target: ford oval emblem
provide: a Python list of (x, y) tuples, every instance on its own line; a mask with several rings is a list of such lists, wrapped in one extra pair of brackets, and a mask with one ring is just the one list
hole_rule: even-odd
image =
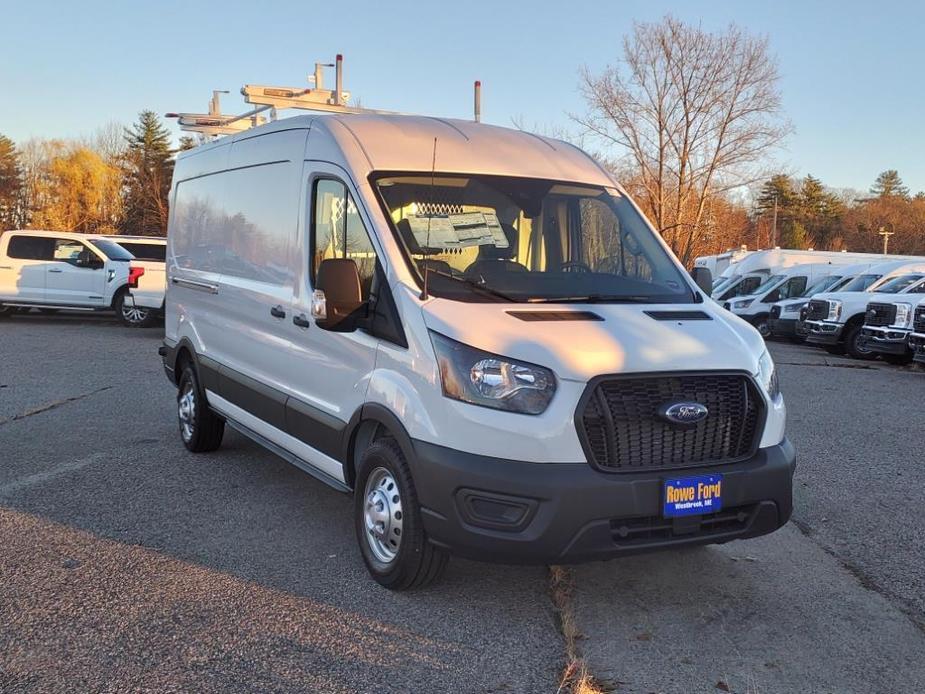
[(659, 411), (659, 415), (668, 422), (675, 425), (686, 426), (694, 426), (707, 417), (709, 413), (708, 409), (705, 405), (694, 402), (678, 402), (665, 405)]

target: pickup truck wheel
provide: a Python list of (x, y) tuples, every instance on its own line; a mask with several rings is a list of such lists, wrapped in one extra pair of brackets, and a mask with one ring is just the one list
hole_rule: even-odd
[(447, 553), (429, 542), (424, 531), (419, 505), (409, 467), (398, 444), (391, 438), (374, 441), (362, 454), (359, 463), (355, 488), (355, 529), (363, 558), (369, 572), (378, 583), (392, 590), (403, 590), (426, 586), (440, 577), (445, 569), (448, 558)]
[(856, 325), (849, 329), (844, 341), (846, 353), (854, 359), (863, 360), (871, 360), (877, 357), (875, 353), (861, 345), (860, 340), (863, 325)]
[(123, 324), (128, 327), (139, 328), (150, 327), (156, 320), (156, 312), (152, 309), (144, 308), (135, 306), (133, 301), (130, 297), (127, 290), (122, 290), (117, 296), (114, 303), (114, 308), (118, 317)]
[(224, 431), (224, 421), (209, 409), (204, 392), (199, 383), (194, 367), (186, 363), (181, 374), (177, 393), (178, 420), (181, 439), (188, 450), (196, 453), (214, 451), (220, 446)]

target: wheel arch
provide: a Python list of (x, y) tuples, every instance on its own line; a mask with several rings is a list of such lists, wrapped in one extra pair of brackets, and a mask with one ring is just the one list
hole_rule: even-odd
[(394, 439), (409, 463), (414, 459), (414, 447), (410, 436), (401, 421), (391, 410), (377, 403), (366, 403), (358, 410), (347, 424), (344, 439), (344, 448), (342, 456), (345, 480), (350, 488), (354, 487), (359, 456), (368, 445), (380, 438), (389, 437)]

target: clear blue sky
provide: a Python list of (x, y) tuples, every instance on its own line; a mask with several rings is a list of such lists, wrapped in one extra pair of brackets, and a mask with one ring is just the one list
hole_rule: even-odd
[(925, 3), (918, 1), (874, 2), (805, 0), (769, 2), (624, 0), (607, 2), (566, 1), (370, 2), (346, 1), (214, 2), (210, 0), (139, 2), (4, 0), (0, 35), (0, 132), (18, 141), (33, 136), (64, 137), (88, 134), (105, 121), (131, 122), (140, 109), (203, 111), (213, 88), (230, 89), (223, 110), (245, 110), (237, 89), (245, 82), (302, 85), (315, 60), (346, 55), (346, 86), (369, 107), (470, 118), (472, 80), (483, 80), (483, 121), (510, 126), (512, 116), (539, 127), (567, 126), (566, 112), (583, 109), (576, 87), (578, 67), (585, 64), (596, 71), (619, 58), (621, 39), (636, 20), (656, 20), (667, 12), (714, 30), (733, 21), (756, 33), (768, 34), (780, 64), (785, 108), (797, 131), (778, 158), (783, 168), (798, 174), (813, 173), (830, 186), (866, 189), (881, 170), (896, 168), (912, 191), (925, 190)]

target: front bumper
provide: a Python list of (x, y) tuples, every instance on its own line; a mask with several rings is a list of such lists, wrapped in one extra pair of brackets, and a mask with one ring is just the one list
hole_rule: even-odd
[(816, 321), (806, 320), (805, 325), (807, 331), (806, 336), (806, 341), (811, 344), (828, 345), (834, 345), (840, 343), (843, 325), (826, 321)]
[(908, 345), (909, 331), (898, 329), (871, 327), (863, 327), (858, 344), (874, 353), (892, 355), (905, 355), (908, 351)]
[[(744, 462), (684, 469), (625, 473), (603, 473), (584, 463), (555, 464), (518, 462), (471, 454), (414, 440), (414, 456), (411, 467), (426, 530), (431, 541), (455, 554), (475, 559), (508, 563), (574, 563), (675, 547), (725, 542), (770, 533), (788, 522), (792, 511), (792, 480), (795, 468), (795, 451), (787, 439), (777, 446), (762, 449)], [(690, 476), (720, 472), (724, 476), (723, 509), (717, 513), (678, 519), (662, 518), (662, 481), (679, 474)]]
[(768, 323), (771, 334), (778, 337), (783, 337), (792, 338), (798, 335), (797, 330), (798, 321), (796, 319), (774, 318), (769, 318)]
[(915, 362), (925, 364), (925, 334), (917, 333), (910, 334), (908, 344), (913, 353), (913, 359)]

